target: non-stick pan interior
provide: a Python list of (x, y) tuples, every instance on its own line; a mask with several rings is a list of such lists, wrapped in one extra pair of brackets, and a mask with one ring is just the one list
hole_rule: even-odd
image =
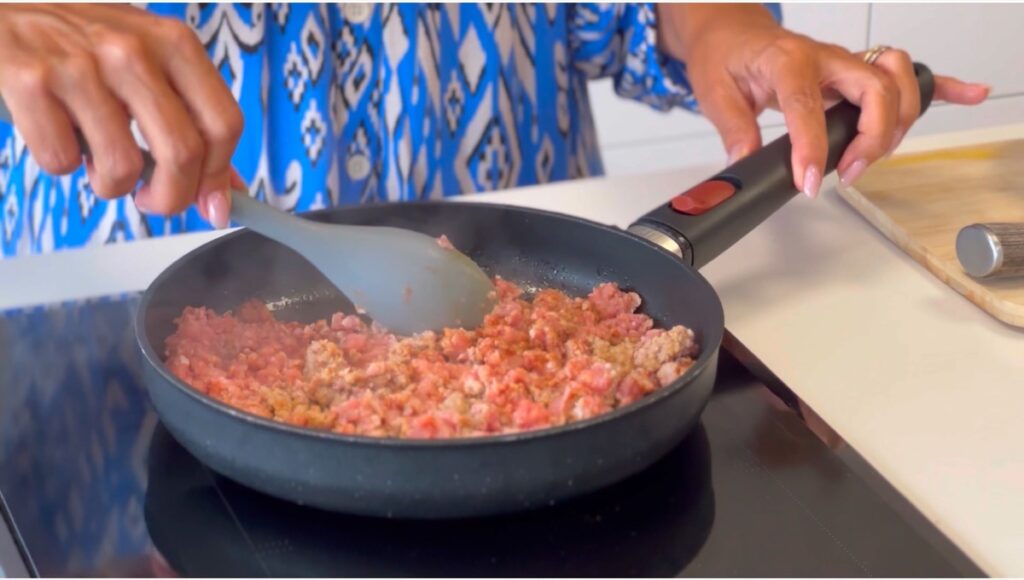
[(612, 484), (650, 465), (679, 442), (692, 427), (710, 393), (723, 330), (721, 303), (708, 283), (673, 256), (623, 232), (560, 215), (491, 205), (449, 203), (362, 207), (317, 213), (314, 218), (339, 222), (407, 227), (435, 235), (445, 234), (486, 269), (528, 287), (555, 287), (582, 296), (602, 281), (614, 281), (643, 295), (645, 311), (664, 327), (681, 323), (694, 329), (703, 351), (693, 368), (673, 384), (632, 405), (592, 419), (533, 432), (447, 441), (402, 440), (327, 434), (258, 419), (200, 395), (169, 375), (161, 360), (165, 341), (184, 307), (202, 305), (221, 311), (232, 309), (247, 299), (258, 298), (272, 305), (281, 319), (312, 321), (352, 307), (310, 265), (285, 247), (247, 231), (220, 238), (182, 258), (157, 278), (141, 301), (137, 327), (147, 364), (147, 382), (153, 402), (169, 431), (202, 462), (229, 478), (273, 496), (334, 511), (374, 516), (435, 519), (499, 514), (546, 505)]
[[(455, 246), (478, 262), (488, 273), (500, 275), (527, 288), (556, 288), (580, 297), (607, 280), (639, 293), (644, 301), (642, 310), (662, 326), (682, 324), (694, 329), (703, 349), (716, 349), (721, 339), (723, 322), (721, 307), (715, 292), (702, 277), (673, 257), (621, 231), (558, 214), (486, 204), (452, 203), (416, 203), (335, 209), (307, 214), (312, 219), (337, 223), (396, 226), (449, 237)], [(206, 306), (220, 312), (232, 309), (251, 297), (266, 301), (281, 319), (311, 322), (341, 310), (351, 312), (353, 306), (310, 264), (286, 247), (251, 232), (242, 231), (205, 245), (171, 267), (152, 285), (145, 317), (145, 335), (155, 352), (163, 355), (165, 339), (174, 331), (174, 320), (186, 306)]]

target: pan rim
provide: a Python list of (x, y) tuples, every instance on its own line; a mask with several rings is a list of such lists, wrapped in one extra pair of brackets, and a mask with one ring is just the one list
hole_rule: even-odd
[[(188, 263), (193, 256), (239, 236), (253, 233), (243, 228), (204, 243), (175, 260), (153, 280), (142, 295), (134, 320), (136, 342), (147, 362), (165, 381), (197, 402), (224, 414), (226, 418), (292, 435), (330, 442), (402, 449), (449, 449), (501, 445), (565, 436), (638, 412), (684, 389), (705, 372), (710, 361), (717, 358), (724, 334), (724, 310), (716, 290), (700, 272), (663, 248), (625, 230), (569, 214), (506, 204), (479, 202), (457, 202), (456, 206), (489, 208), (568, 220), (595, 227), (634, 243), (640, 243), (687, 268), (713, 297), (716, 317), (723, 322), (717, 329), (704, 332), (709, 341), (702, 345), (699, 357), (685, 373), (670, 384), (634, 402), (594, 417), (557, 426), (504, 434), (454, 438), (418, 439), (345, 434), (299, 426), (262, 417), (231, 406), (195, 389), (171, 373), (147, 338), (145, 320), (154, 293), (164, 280)], [(454, 205), (450, 201), (406, 201), (400, 206), (437, 206)], [(307, 216), (324, 215), (348, 208), (329, 208), (300, 214)], [(153, 388), (150, 381), (145, 381), (148, 390)]]

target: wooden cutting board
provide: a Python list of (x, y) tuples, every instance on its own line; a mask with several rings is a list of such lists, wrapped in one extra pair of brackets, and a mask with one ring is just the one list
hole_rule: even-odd
[(1024, 327), (1024, 277), (979, 282), (964, 273), (955, 255), (955, 237), (962, 227), (977, 222), (1024, 222), (1024, 139), (958, 148), (899, 155), (875, 165), (852, 187), (839, 187), (840, 196), (859, 212), (889, 239), (943, 282), (998, 319), (1015, 326)]

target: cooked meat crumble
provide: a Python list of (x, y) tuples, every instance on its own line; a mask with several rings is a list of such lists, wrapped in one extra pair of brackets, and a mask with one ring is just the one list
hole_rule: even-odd
[(667, 385), (686, 372), (699, 352), (692, 330), (681, 326), (658, 330), (650, 317), (637, 313), (641, 298), (610, 283), (599, 285), (586, 298), (573, 298), (558, 290), (540, 290), (528, 301), (519, 287), (497, 277), (498, 302), (480, 329), (451, 329), (402, 338), (345, 313), (307, 325), (276, 320), (263, 303), (251, 300), (232, 313), (218, 314), (208, 308), (186, 308), (166, 344), (167, 365), (174, 374), (194, 388), (232, 406), (260, 416), (300, 426), (352, 434), (408, 438), (466, 437), (514, 432), (555, 426), (599, 415), (635, 401)]

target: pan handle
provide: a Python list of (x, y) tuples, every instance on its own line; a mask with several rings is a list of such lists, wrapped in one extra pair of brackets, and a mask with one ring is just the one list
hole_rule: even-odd
[[(690, 189), (643, 216), (629, 228), (631, 232), (671, 251), (698, 268), (709, 262), (742, 238), (797, 194), (791, 162), (792, 145), (788, 133), (700, 184)], [(856, 136), (860, 108), (844, 100), (826, 111), (826, 119), (829, 150), (824, 175), (835, 170), (841, 155)], [(928, 109), (934, 93), (934, 79), (929, 67), (916, 62), (914, 66), (921, 94), (922, 114)]]

